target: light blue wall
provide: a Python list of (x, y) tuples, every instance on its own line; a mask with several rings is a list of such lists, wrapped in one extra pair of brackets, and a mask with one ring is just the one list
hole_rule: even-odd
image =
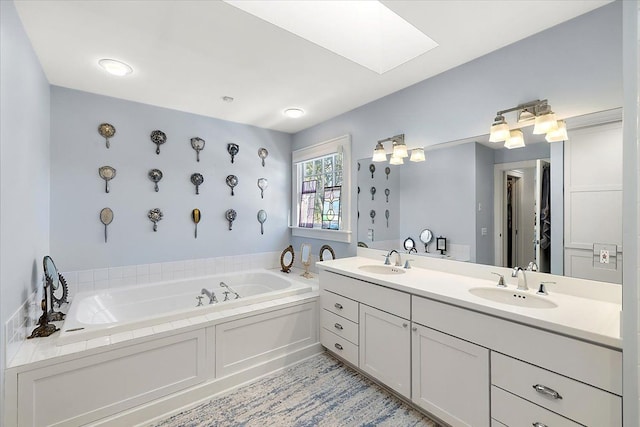
[[(409, 147), (426, 146), (486, 134), (496, 111), (535, 99), (548, 99), (554, 110), (563, 118), (620, 107), (622, 103), (622, 47), (621, 2), (615, 2), (467, 63), (294, 135), (293, 149), (300, 148), (347, 133), (352, 135), (353, 182), (355, 182), (355, 160), (371, 156), (376, 140), (404, 132)], [(354, 241), (351, 245), (332, 243), (337, 254), (344, 255), (355, 254), (356, 246)], [(352, 213), (352, 230), (356, 230), (355, 207)], [(306, 239), (293, 239), (295, 247)], [(321, 240), (313, 243), (321, 246)]]
[[(475, 232), (476, 246), (475, 250), (476, 254), (475, 262), (483, 264), (494, 265), (494, 172), (494, 158), (497, 151), (477, 143), (476, 142), (475, 147), (476, 154), (475, 157), (475, 204), (474, 208), (476, 213), (474, 234)], [(481, 232), (483, 228), (486, 228), (486, 235)]]
[[(0, 10), (0, 212), (0, 385), (4, 385), (5, 349), (5, 322), (19, 307), (31, 292), (39, 287), (42, 273), (42, 259), (49, 251), (49, 144), (50, 96), (49, 85), (18, 17), (13, 2), (1, 0)], [(4, 387), (2, 386), (0, 409), (0, 413), (4, 413)]]
[[(288, 134), (196, 115), (58, 87), (52, 87), (51, 224), (51, 252), (59, 268), (65, 271), (283, 250), (289, 243), (288, 217), (290, 202), (290, 184), (291, 138)], [(105, 243), (99, 213), (104, 206), (114, 210), (114, 221), (109, 227), (109, 242)], [(110, 183), (111, 191), (107, 195), (97, 169), (105, 164), (116, 168), (117, 175)], [(111, 148), (106, 150), (104, 140), (96, 130), (102, 121), (115, 125), (116, 134), (111, 140)], [(149, 135), (155, 128), (166, 132), (167, 140), (158, 156)], [(158, 223), (158, 232), (154, 232), (146, 212), (155, 207), (163, 209), (164, 219)], [(197, 164), (195, 151), (190, 147), (190, 137), (202, 137), (207, 142)], [(151, 168), (160, 168), (164, 174), (157, 193), (147, 175)], [(190, 215), (193, 208), (201, 209), (202, 218), (198, 228), (198, 240), (194, 239), (194, 227)], [(190, 174), (200, 172), (205, 177), (198, 196), (190, 180)], [(237, 210), (237, 218), (230, 232), (223, 213), (230, 208)], [(240, 180), (233, 197), (224, 179), (232, 173)], [(226, 148), (229, 142), (239, 143), (240, 149), (233, 165)], [(258, 209), (264, 209), (268, 215), (263, 236), (256, 218)], [(267, 177), (269, 185), (262, 200), (256, 180)], [(257, 153), (260, 147), (267, 148), (269, 155), (263, 168)]]

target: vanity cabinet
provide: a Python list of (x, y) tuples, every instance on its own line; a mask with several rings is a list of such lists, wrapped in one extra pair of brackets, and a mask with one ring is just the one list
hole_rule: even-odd
[(359, 367), (364, 371), (407, 398), (411, 397), (410, 383), (411, 379), (410, 353), (410, 335), (409, 320), (388, 313), (361, 303), (360, 308), (360, 340)]
[(480, 427), (490, 425), (489, 350), (485, 348), (415, 323), (412, 326), (412, 402), (451, 425)]

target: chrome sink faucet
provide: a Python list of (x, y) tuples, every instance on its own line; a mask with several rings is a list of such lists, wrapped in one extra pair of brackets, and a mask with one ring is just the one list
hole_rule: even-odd
[(207, 289), (203, 288), (201, 291), (201, 295), (205, 295), (209, 297), (209, 304), (213, 304), (218, 302), (218, 301), (215, 295), (214, 291), (208, 291)]
[[(530, 288), (528, 288), (525, 274), (525, 270), (520, 267), (517, 266), (513, 268), (511, 276), (516, 278), (517, 276), (518, 280), (517, 290), (527, 291)], [(520, 275), (517, 273), (521, 272), (521, 274)]]
[(401, 267), (402, 265), (401, 257), (400, 253), (397, 250), (393, 249), (389, 251), (389, 253), (385, 256), (385, 260), (384, 264), (386, 265), (390, 265), (391, 264), (389, 258), (394, 252), (396, 255), (395, 266)]

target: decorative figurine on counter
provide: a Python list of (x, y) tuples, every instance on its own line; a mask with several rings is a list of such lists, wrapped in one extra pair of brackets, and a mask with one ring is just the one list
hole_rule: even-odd
[(195, 137), (190, 140), (192, 148), (196, 151), (196, 155), (197, 161), (198, 163), (200, 161), (199, 154), (204, 148), (205, 144), (204, 140), (198, 137)]
[(268, 186), (268, 180), (265, 178), (259, 178), (257, 182), (257, 184), (260, 190), (262, 200), (264, 197), (264, 191)]
[[(44, 272), (43, 297), (41, 301), (41, 309), (44, 311), (38, 321), (38, 325), (32, 332), (28, 339), (39, 337), (47, 337), (60, 329), (48, 322), (52, 321), (59, 321), (64, 320), (65, 315), (63, 313), (54, 311), (53, 307), (56, 302), (60, 307), (62, 303), (67, 302), (68, 290), (68, 286), (62, 275), (60, 275), (50, 256), (45, 256), (43, 260)], [(58, 299), (53, 292), (58, 290), (61, 290), (62, 294)]]
[(198, 173), (193, 173), (190, 178), (191, 183), (195, 186), (196, 194), (197, 196), (199, 193), (199, 187), (204, 181), (202, 174)]
[(159, 190), (158, 182), (163, 178), (163, 174), (161, 170), (157, 169), (151, 169), (148, 174), (149, 177), (152, 182), (154, 182), (154, 186), (155, 192), (158, 192)]
[(153, 223), (153, 231), (157, 233), (157, 223), (163, 219), (163, 215), (162, 211), (158, 208), (153, 208), (155, 209), (151, 209), (148, 213), (148, 217)]
[(150, 137), (151, 141), (155, 144), (156, 144), (156, 154), (160, 155), (160, 145), (164, 144), (166, 142), (167, 138), (165, 133), (159, 130), (155, 130), (151, 132)]
[(199, 221), (200, 223), (201, 215), (201, 211), (197, 208), (192, 210), (192, 215), (191, 213), (192, 219), (195, 225), (195, 229), (194, 238), (198, 239), (197, 238), (197, 228)]
[(268, 155), (268, 152), (266, 148), (259, 148), (258, 153), (258, 155), (261, 160), (262, 166), (265, 167), (265, 160)]
[(115, 135), (116, 131), (115, 127), (112, 125), (108, 123), (103, 123), (98, 126), (98, 131), (101, 136), (105, 138), (106, 144), (106, 148), (109, 149), (110, 147), (110, 143), (109, 138), (113, 137)]
[(100, 219), (102, 223), (104, 226), (104, 233), (105, 243), (107, 243), (107, 227), (113, 220), (114, 216), (113, 211), (108, 207), (104, 207), (100, 212)]
[(239, 150), (239, 145), (234, 143), (229, 143), (227, 146), (227, 150), (231, 157), (231, 162), (233, 165), (235, 156), (238, 154)]
[(103, 166), (99, 168), (99, 175), (104, 181), (105, 179), (105, 193), (109, 193), (110, 189), (109, 188), (109, 181), (115, 177), (116, 175), (116, 169), (110, 166)]
[(225, 217), (229, 224), (229, 229), (231, 232), (232, 228), (232, 225), (234, 220), (236, 219), (237, 215), (236, 211), (233, 209), (228, 209), (225, 213)]

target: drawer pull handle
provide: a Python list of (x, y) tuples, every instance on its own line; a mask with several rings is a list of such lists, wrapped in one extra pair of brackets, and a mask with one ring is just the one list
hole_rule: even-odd
[(336, 349), (341, 350), (343, 350), (343, 348), (339, 343), (335, 343), (334, 345)]
[(548, 426), (542, 423), (538, 422), (533, 422), (532, 425), (534, 427), (548, 427)]
[(335, 322), (334, 327), (339, 330), (343, 330), (343, 326), (341, 324), (337, 323), (336, 324)]
[(337, 309), (342, 310), (343, 308), (343, 306), (339, 303), (335, 303), (334, 306)]
[[(556, 391), (550, 388), (540, 384), (535, 384), (537, 385), (533, 385), (533, 387), (537, 392), (548, 396), (553, 398), (554, 399), (562, 399), (562, 396)], [(544, 425), (540, 425), (542, 426), (544, 427)]]

